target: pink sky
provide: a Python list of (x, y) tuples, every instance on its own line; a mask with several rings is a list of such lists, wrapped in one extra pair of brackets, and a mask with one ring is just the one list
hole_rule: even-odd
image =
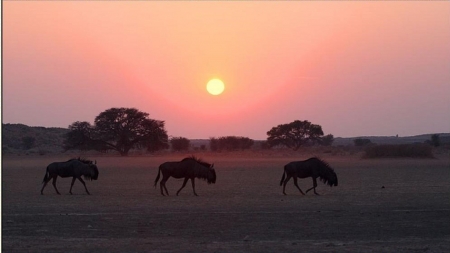
[[(20, 123), (32, 126), (65, 127), (76, 121), (92, 122), (100, 112), (113, 107), (133, 107), (150, 114), (150, 118), (165, 121), (168, 135), (192, 138), (205, 138), (232, 135), (266, 140), (266, 132), (276, 125), (303, 119), (322, 126), (325, 133), (340, 137), (387, 135), (407, 136), (428, 133), (450, 132), (450, 2), (403, 1), (397, 2), (383, 1), (351, 2), (329, 1), (210, 1), (131, 1), (3, 1), (3, 58), (2, 109), (3, 123)], [(224, 93), (218, 96), (208, 95), (205, 84), (212, 78), (220, 78), (226, 85)]]

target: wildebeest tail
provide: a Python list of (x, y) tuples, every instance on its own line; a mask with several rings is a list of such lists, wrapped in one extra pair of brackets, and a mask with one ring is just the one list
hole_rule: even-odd
[(280, 186), (282, 186), (284, 179), (285, 181), (285, 176), (286, 172), (284, 168), (283, 175), (280, 182)]
[(158, 181), (159, 181), (161, 169), (161, 165), (160, 164), (158, 174), (155, 180), (154, 187), (155, 185), (155, 189)]
[(42, 182), (43, 183), (45, 183), (49, 178), (49, 176), (48, 167), (47, 167), (44, 177), (44, 178)]

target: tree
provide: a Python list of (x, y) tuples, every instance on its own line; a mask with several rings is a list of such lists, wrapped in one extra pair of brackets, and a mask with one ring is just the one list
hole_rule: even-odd
[(67, 151), (73, 149), (85, 150), (94, 149), (92, 144), (93, 140), (92, 137), (94, 129), (92, 125), (88, 122), (82, 122), (78, 121), (73, 123), (69, 127), (69, 132), (65, 136), (63, 143), (63, 149)]
[(69, 126), (70, 131), (66, 136), (64, 144), (64, 149), (84, 149), (107, 150), (113, 150), (117, 151), (123, 156), (127, 156), (129, 152), (132, 148), (140, 148), (145, 147), (149, 150), (156, 150), (168, 147), (168, 136), (164, 126), (164, 121), (160, 121), (148, 118), (148, 113), (142, 112), (134, 108), (111, 108), (99, 114), (95, 119), (93, 127), (87, 122), (76, 122)]
[(190, 146), (190, 140), (186, 138), (182, 137), (172, 137), (170, 141), (171, 145), (173, 150), (176, 151), (188, 150)]
[(308, 143), (314, 143), (320, 140), (320, 137), (324, 134), (320, 125), (315, 125), (308, 121), (296, 120), (287, 124), (281, 124), (273, 128), (267, 132), (268, 137), (267, 142), (270, 147), (281, 145), (285, 146), (294, 150), (298, 150), (302, 146)]

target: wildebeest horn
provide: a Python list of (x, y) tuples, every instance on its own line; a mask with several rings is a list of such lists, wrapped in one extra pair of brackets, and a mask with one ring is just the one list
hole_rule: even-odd
[(96, 159), (94, 162), (95, 166), (97, 162), (96, 163)]
[(209, 167), (212, 168), (214, 167), (214, 163)]

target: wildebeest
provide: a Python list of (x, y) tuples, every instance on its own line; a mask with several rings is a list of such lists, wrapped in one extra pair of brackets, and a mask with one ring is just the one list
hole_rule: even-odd
[[(316, 179), (318, 178), (326, 184), (330, 186), (338, 186), (338, 181), (337, 176), (333, 169), (325, 162), (317, 157), (313, 157), (303, 161), (296, 161), (288, 163), (284, 167), (284, 172), (282, 178), (280, 182), (280, 186), (283, 185), (283, 194), (286, 195), (285, 190), (286, 185), (292, 176), (293, 177), (295, 186), (297, 187), (300, 192), (304, 195), (303, 191), (299, 187), (297, 182), (297, 178), (303, 178), (312, 177), (313, 181), (313, 187), (307, 190), (306, 193), (313, 189), (315, 194), (319, 195), (316, 191), (317, 183)], [(287, 176), (285, 180), (285, 175)]]
[(48, 165), (46, 171), (43, 181), (43, 186), (41, 190), (41, 194), (43, 194), (43, 191), (49, 181), (53, 179), (52, 183), (57, 193), (60, 194), (56, 186), (56, 181), (58, 176), (63, 178), (68, 177), (72, 177), (71, 187), (69, 193), (72, 194), (72, 188), (76, 179), (78, 179), (84, 186), (87, 194), (90, 194), (87, 188), (85, 183), (81, 177), (83, 176), (87, 180), (97, 180), (98, 178), (99, 172), (95, 162), (78, 158), (79, 159), (71, 159), (65, 162), (54, 162)]
[(161, 194), (164, 196), (163, 187), (167, 195), (169, 195), (168, 191), (165, 185), (166, 182), (171, 176), (175, 178), (184, 178), (183, 186), (177, 191), (177, 195), (185, 186), (188, 180), (191, 179), (194, 195), (198, 196), (195, 190), (195, 178), (199, 178), (207, 181), (208, 184), (215, 183), (216, 181), (216, 174), (212, 164), (207, 163), (193, 156), (185, 158), (179, 162), (166, 162), (160, 165), (157, 177), (155, 181), (155, 188), (160, 177), (161, 172), (163, 176), (161, 180), (160, 185)]

